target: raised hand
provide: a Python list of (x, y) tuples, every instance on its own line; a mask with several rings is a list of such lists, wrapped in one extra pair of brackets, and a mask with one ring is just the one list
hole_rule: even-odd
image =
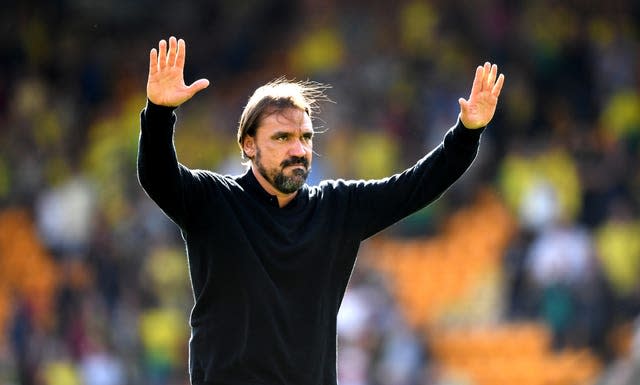
[(486, 126), (492, 119), (496, 109), (498, 98), (504, 83), (504, 74), (497, 75), (497, 65), (487, 62), (482, 66), (477, 67), (470, 95), (468, 100), (461, 98), (458, 100), (460, 105), (460, 120), (465, 127), (471, 129), (476, 129)]
[(167, 43), (164, 39), (159, 42), (158, 51), (154, 48), (150, 51), (149, 72), (147, 87), (147, 97), (153, 103), (158, 105), (176, 107), (190, 99), (194, 95), (209, 85), (208, 79), (200, 79), (188, 86), (184, 84), (184, 68), (186, 53), (186, 45), (183, 39), (176, 40), (172, 35), (169, 40), (168, 51), (167, 48)]

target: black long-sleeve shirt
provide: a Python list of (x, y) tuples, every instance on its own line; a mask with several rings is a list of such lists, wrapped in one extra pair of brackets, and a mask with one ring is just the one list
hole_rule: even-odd
[(468, 130), (459, 122), (447, 132), (443, 142), (411, 168), (385, 179), (366, 181), (325, 181), (314, 187), (304, 185), (289, 204), (280, 208), (276, 199), (262, 188), (250, 170), (241, 176), (225, 176), (209, 171), (191, 170), (178, 162), (173, 143), (173, 134), (176, 118), (172, 108), (156, 106), (149, 102), (142, 113), (138, 160), (138, 178), (145, 191), (179, 227), (187, 247), (188, 263), (195, 303), (191, 315), (190, 374), (193, 385), (336, 385), (336, 318), (356, 257), (360, 242), (438, 198), (471, 164), (477, 151), (481, 130)]

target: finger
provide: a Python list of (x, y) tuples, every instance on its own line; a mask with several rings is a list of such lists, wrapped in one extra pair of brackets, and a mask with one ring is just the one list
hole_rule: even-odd
[(150, 52), (149, 59), (149, 75), (151, 76), (156, 74), (158, 70), (158, 56), (157, 51), (154, 47)]
[(172, 35), (169, 39), (169, 46), (167, 60), (167, 65), (169, 66), (173, 66), (175, 65), (177, 49), (177, 41), (175, 37)]
[(492, 90), (494, 83), (496, 79), (497, 71), (497, 65), (493, 64), (490, 70), (486, 80), (487, 82), (487, 90)]
[(482, 89), (482, 85), (483, 73), (484, 70), (482, 66), (477, 66), (476, 71), (474, 79), (472, 86), (471, 93), (472, 95), (478, 92)]
[(467, 112), (468, 108), (468, 101), (463, 98), (459, 98), (458, 100), (460, 108), (461, 114), (465, 114)]
[(187, 87), (191, 92), (192, 94), (193, 95), (198, 92), (208, 87), (210, 83), (208, 79), (199, 79)]
[(164, 69), (166, 65), (166, 54), (167, 44), (165, 40), (164, 39), (159, 42), (158, 57), (158, 66), (160, 70)]
[(491, 93), (497, 98), (499, 96), (504, 83), (505, 76), (502, 74), (500, 74), (495, 84), (492, 89)]
[(490, 76), (491, 66), (489, 62), (485, 62), (483, 69), (483, 75), (482, 90), (485, 90), (489, 89), (488, 85), (489, 85), (487, 81)]
[(458, 116), (459, 121), (463, 124), (464, 127), (472, 129), (473, 128), (477, 128), (473, 121), (469, 121), (470, 115), (471, 117), (469, 102), (463, 98), (459, 98), (458, 100), (460, 107), (460, 112)]
[(175, 65), (180, 68), (183, 68), (185, 63), (186, 51), (186, 44), (184, 40), (179, 38), (178, 43), (177, 54), (176, 59), (176, 63)]

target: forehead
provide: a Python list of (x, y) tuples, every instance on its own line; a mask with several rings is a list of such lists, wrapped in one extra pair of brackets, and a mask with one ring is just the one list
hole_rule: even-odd
[(288, 108), (283, 110), (274, 112), (266, 115), (261, 121), (258, 131), (268, 132), (285, 131), (289, 132), (299, 130), (306, 132), (313, 131), (313, 127), (311, 119), (305, 111), (295, 108)]

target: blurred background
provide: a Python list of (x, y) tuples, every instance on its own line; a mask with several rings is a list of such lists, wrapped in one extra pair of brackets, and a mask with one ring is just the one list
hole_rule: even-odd
[(279, 76), (332, 84), (315, 126), (325, 132), (316, 137), (312, 184), (324, 178), (377, 178), (405, 169), (430, 150), (456, 121), (459, 97), (467, 97), (476, 65), (489, 61), (497, 63), (507, 79), (494, 120), (483, 136), (479, 156), (467, 174), (440, 200), (364, 243), (339, 315), (339, 380), (341, 385), (572, 385), (577, 384), (640, 384), (640, 350), (637, 318), (640, 310), (640, 7), (637, 1), (479, 0), (475, 1), (273, 0), (174, 2), (163, 0), (89, 0), (3, 1), (0, 28), (0, 385), (187, 385), (187, 319), (192, 303), (184, 249), (178, 232), (137, 185), (135, 166), (140, 111), (144, 106), (149, 49), (172, 34), (187, 40), (187, 82), (206, 76), (213, 85), (180, 108), (176, 144), (182, 164), (227, 173), (243, 172), (234, 133), (242, 108), (255, 87)]

